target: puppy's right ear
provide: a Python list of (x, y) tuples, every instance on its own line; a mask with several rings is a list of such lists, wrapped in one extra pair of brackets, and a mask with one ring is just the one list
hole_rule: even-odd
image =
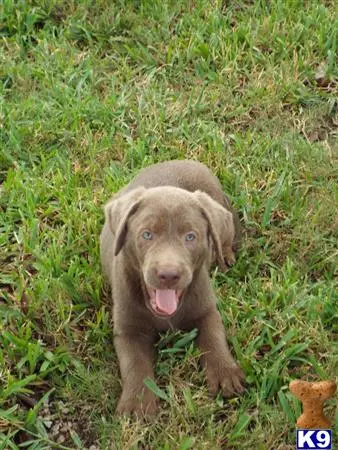
[(192, 194), (196, 197), (200, 204), (202, 214), (208, 222), (210, 232), (214, 245), (214, 250), (216, 258), (216, 261), (212, 261), (218, 263), (221, 269), (225, 271), (226, 267), (225, 263), (230, 266), (235, 262), (235, 256), (232, 247), (233, 245), (235, 232), (233, 218), (233, 214), (217, 202), (204, 192), (196, 191)]
[(143, 195), (146, 189), (144, 187), (140, 187), (120, 196), (116, 196), (105, 205), (105, 214), (106, 220), (109, 224), (109, 227), (114, 237), (114, 256), (118, 255), (124, 244), (126, 239), (128, 228), (128, 220), (137, 210), (140, 204)]

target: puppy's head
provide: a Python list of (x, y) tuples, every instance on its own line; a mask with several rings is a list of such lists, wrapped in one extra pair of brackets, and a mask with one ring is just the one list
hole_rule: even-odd
[(154, 315), (164, 318), (171, 317), (176, 313), (184, 299), (184, 295), (192, 281), (194, 276), (205, 262), (210, 262), (210, 251), (215, 252), (219, 263), (223, 265), (222, 243), (225, 233), (233, 233), (232, 229), (228, 230), (224, 224), (232, 224), (232, 214), (204, 193), (197, 191), (193, 193), (174, 187), (165, 186), (148, 189), (138, 188), (118, 198), (107, 205), (106, 214), (115, 237), (114, 244), (114, 253), (116, 257), (122, 250), (128, 255), (128, 260), (139, 272), (146, 297), (146, 305)]

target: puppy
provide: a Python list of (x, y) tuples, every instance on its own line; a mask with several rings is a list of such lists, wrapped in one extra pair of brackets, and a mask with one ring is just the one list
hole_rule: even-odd
[(223, 193), (220, 183), (202, 163), (184, 160), (156, 164), (142, 171), (105, 206), (106, 219), (101, 235), (101, 258), (103, 270), (109, 281), (112, 289), (114, 324), (114, 342), (120, 366), (123, 388), (117, 408), (118, 413), (154, 414), (158, 406), (156, 396), (144, 385), (143, 380), (148, 377), (154, 378), (154, 346), (158, 333), (170, 329), (190, 330), (196, 327), (199, 331), (197, 342), (201, 352), (201, 360), (204, 367), (210, 392), (216, 394), (220, 388), (226, 397), (242, 392), (244, 376), (232, 357), (227, 345), (222, 321), (216, 307), (216, 300), (209, 278), (209, 270), (212, 262), (216, 262), (224, 269), (235, 260), (234, 253), (239, 243), (238, 217), (233, 215), (229, 202)]

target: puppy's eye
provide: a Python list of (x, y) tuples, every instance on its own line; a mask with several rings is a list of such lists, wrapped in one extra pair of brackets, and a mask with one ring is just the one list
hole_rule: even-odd
[(142, 235), (143, 239), (147, 240), (151, 240), (153, 237), (152, 233), (149, 231), (147, 230), (143, 232)]
[(189, 233), (185, 236), (185, 241), (191, 242), (191, 241), (195, 240), (196, 236), (194, 233), (191, 232)]

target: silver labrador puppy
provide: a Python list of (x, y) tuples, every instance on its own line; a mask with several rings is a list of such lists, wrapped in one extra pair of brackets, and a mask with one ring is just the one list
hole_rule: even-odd
[(210, 391), (215, 395), (220, 388), (226, 397), (243, 392), (244, 374), (232, 357), (226, 341), (223, 324), (216, 307), (216, 301), (209, 277), (210, 266), (214, 261), (223, 269), (235, 262), (235, 252), (239, 244), (240, 234), (238, 217), (223, 192), (219, 181), (203, 164), (188, 160), (159, 163), (144, 169), (106, 205), (105, 212), (106, 219), (101, 235), (101, 258), (103, 270), (109, 281), (112, 289), (114, 325), (114, 342), (118, 357), (123, 384), (123, 389), (117, 408), (118, 413), (153, 414), (158, 408), (157, 398), (142, 382), (147, 377), (154, 377), (154, 345), (159, 332), (171, 329), (189, 330), (196, 328), (200, 331), (197, 340)]

